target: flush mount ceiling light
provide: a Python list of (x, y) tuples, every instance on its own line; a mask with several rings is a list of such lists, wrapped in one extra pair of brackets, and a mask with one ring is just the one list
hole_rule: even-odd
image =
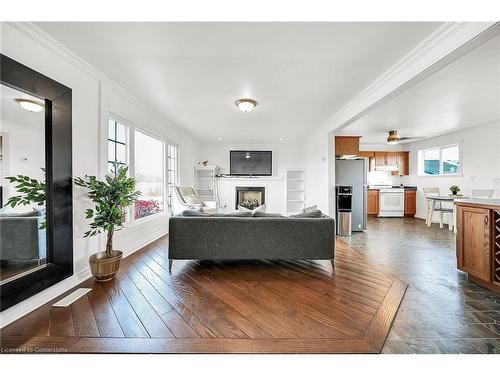
[(31, 112), (38, 112), (43, 111), (45, 107), (43, 103), (37, 101), (26, 99), (15, 99), (16, 102), (24, 109)]
[(400, 140), (400, 138), (396, 130), (391, 130), (390, 132), (389, 130), (389, 135), (387, 138), (387, 144), (398, 144)]
[(255, 100), (247, 98), (241, 98), (243, 99), (238, 99), (235, 103), (239, 110), (243, 112), (249, 112), (253, 110), (257, 104), (257, 103)]

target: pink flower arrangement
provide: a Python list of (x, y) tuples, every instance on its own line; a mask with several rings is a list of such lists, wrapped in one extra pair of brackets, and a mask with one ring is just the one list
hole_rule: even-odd
[(137, 200), (135, 201), (134, 210), (134, 218), (137, 219), (156, 213), (160, 211), (160, 206), (158, 201), (154, 200)]

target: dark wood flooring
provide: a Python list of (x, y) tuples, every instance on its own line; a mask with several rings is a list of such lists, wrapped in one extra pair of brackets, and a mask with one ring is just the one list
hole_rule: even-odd
[(1, 330), (0, 336), (2, 352), (76, 352), (99, 353), (107, 352), (172, 353), (377, 353), (381, 350), (406, 288), (406, 283), (389, 273), (371, 266), (367, 260), (344, 242), (337, 241), (335, 270), (329, 261), (175, 261), (172, 272), (168, 273), (167, 238), (162, 238), (125, 259), (116, 280), (105, 283), (85, 282), (80, 286), (91, 287), (92, 291), (66, 308), (54, 307), (49, 303)]
[(455, 235), (446, 228), (442, 229), (435, 223), (431, 228), (426, 227), (423, 220), (411, 218), (369, 218), (368, 230), (343, 239), (364, 256), (368, 263), (381, 270), (392, 273), (409, 284), (408, 288), (384, 347), (382, 353), (500, 353), (500, 294), (484, 289), (468, 280), (466, 274), (456, 270), (455, 243)]

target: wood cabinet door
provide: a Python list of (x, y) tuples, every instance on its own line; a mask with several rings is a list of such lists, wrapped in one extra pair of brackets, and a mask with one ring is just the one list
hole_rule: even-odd
[(378, 215), (379, 207), (379, 191), (377, 190), (368, 190), (367, 207), (367, 214), (370, 215)]
[(398, 156), (399, 158), (398, 164), (399, 168), (399, 175), (401, 176), (405, 176), (409, 175), (409, 153), (410, 152), (406, 151), (404, 152), (400, 152)]
[(358, 155), (359, 151), (359, 137), (341, 136), (335, 136), (335, 155)]
[(457, 213), (457, 263), (458, 269), (487, 282), (491, 282), (491, 275), (492, 271), (491, 264), (491, 210), (484, 208), (462, 206), (458, 206)]
[(384, 152), (376, 152), (374, 153), (375, 165), (376, 167), (381, 166), (385, 166), (386, 164), (386, 153)]
[(405, 190), (405, 197), (404, 212), (405, 216), (414, 216), (416, 213), (416, 191), (414, 190)]
[(398, 164), (398, 153), (396, 152), (388, 152), (386, 155), (386, 164), (389, 166), (397, 166)]

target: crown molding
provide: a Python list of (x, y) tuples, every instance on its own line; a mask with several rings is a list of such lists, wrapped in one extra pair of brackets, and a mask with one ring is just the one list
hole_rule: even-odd
[(161, 123), (167, 123), (167, 126), (174, 130), (189, 135), (199, 142), (199, 138), (183, 127), (166, 118), (156, 110), (152, 108), (142, 100), (135, 96), (127, 89), (85, 60), (42, 29), (33, 22), (7, 22), (7, 24), (31, 39), (59, 57), (68, 62), (99, 82), (101, 86), (104, 85), (110, 88), (115, 92), (129, 101), (156, 120)]
[(447, 22), (442, 25), (380, 76), (322, 125), (321, 131), (328, 132), (342, 129), (370, 111), (379, 106), (408, 88), (423, 80), (494, 36), (500, 34), (500, 22)]

